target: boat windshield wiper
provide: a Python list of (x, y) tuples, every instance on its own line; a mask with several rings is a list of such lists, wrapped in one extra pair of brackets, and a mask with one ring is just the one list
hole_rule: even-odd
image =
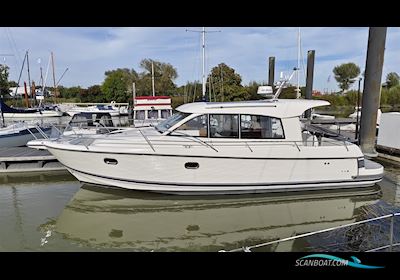
[(197, 138), (197, 137), (181, 132), (175, 131), (172, 132), (178, 134), (179, 134), (183, 136), (191, 138), (193, 141), (193, 139), (202, 144), (205, 145), (214, 150), (217, 152), (219, 151), (213, 147), (213, 146), (202, 140)]

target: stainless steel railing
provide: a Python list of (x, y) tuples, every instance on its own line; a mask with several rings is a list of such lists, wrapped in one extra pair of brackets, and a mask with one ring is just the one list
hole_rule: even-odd
[(263, 243), (251, 246), (246, 246), (239, 248), (231, 250), (225, 251), (227, 250), (221, 250), (218, 252), (250, 252), (254, 249), (264, 247), (269, 245), (276, 244), (305, 237), (327, 232), (349, 227), (351, 226), (368, 223), (374, 221), (391, 218), (391, 222), (389, 234), (389, 244), (387, 245), (371, 249), (365, 252), (372, 252), (377, 251), (388, 248), (391, 253), (393, 247), (400, 245), (400, 243), (393, 243), (394, 235), (394, 220), (396, 216), (400, 216), (400, 212), (397, 213), (394, 213), (373, 218), (360, 221), (339, 226), (316, 231), (298, 235), (281, 239)]

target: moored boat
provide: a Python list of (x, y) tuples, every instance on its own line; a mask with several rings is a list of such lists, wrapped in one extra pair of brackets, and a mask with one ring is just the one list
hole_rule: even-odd
[(80, 181), (93, 184), (113, 186), (130, 189), (179, 194), (207, 194), (252, 193), (276, 191), (330, 189), (371, 186), (382, 179), (384, 167), (366, 159), (358, 146), (348, 142), (325, 138), (317, 138), (306, 131), (302, 131), (300, 117), (306, 110), (330, 104), (321, 100), (297, 100), (274, 99), (258, 101), (215, 103), (202, 102), (186, 104), (177, 108), (177, 113), (155, 127), (135, 128), (127, 135), (109, 135), (93, 139), (84, 138), (67, 141), (53, 141), (45, 144), (48, 150)]

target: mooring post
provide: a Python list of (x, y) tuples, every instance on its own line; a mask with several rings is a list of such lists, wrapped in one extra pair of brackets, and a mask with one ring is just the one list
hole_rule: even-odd
[[(307, 72), (306, 83), (305, 98), (308, 99), (312, 99), (313, 81), (314, 71), (315, 51), (316, 50), (309, 50), (307, 54)], [(311, 119), (311, 109), (310, 109), (305, 112), (305, 116), (307, 119)]]
[(367, 55), (366, 62), (364, 86), (362, 102), (360, 129), (360, 146), (365, 156), (374, 157), (378, 155), (375, 149), (376, 131), (377, 114), (380, 102), (381, 87), (382, 71), (383, 67), (385, 46), (387, 27), (369, 27), (369, 33)]
[(273, 87), (274, 83), (275, 64), (275, 57), (269, 57), (269, 64), (268, 81), (268, 85)]

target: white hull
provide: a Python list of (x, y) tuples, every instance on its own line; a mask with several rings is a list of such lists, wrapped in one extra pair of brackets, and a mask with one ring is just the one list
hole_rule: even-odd
[(16, 132), (7, 137), (1, 136), (0, 137), (0, 148), (13, 147), (17, 147), (24, 146), (30, 141), (35, 139), (36, 136), (36, 138), (43, 138), (43, 136), (38, 132), (34, 129), (30, 128), (33, 133), (34, 131), (35, 138), (34, 136), (26, 130), (25, 132), (25, 130), (21, 133)]
[(64, 114), (62, 112), (58, 111), (43, 111), (40, 113), (41, 112), (31, 113), (4, 113), (4, 118), (14, 118), (18, 119), (35, 118), (41, 118), (56, 117), (60, 117)]
[(244, 194), (257, 193), (280, 192), (294, 191), (315, 190), (339, 189), (346, 188), (369, 187), (381, 181), (382, 180), (378, 178), (370, 180), (341, 182), (325, 183), (321, 182), (295, 183), (276, 183), (272, 185), (267, 184), (258, 186), (251, 185), (229, 186), (222, 186), (218, 185), (212, 186), (190, 186), (168, 185), (163, 185), (147, 183), (146, 184), (129, 181), (123, 181), (119, 179), (113, 179), (104, 177), (100, 177), (96, 175), (91, 175), (67, 168), (78, 180), (82, 182), (96, 185), (111, 186), (128, 189), (136, 190), (151, 191), (161, 193), (165, 193), (185, 195), (196, 195), (219, 194)]
[[(73, 151), (54, 148), (58, 143), (47, 143), (47, 148), (79, 180), (87, 183), (131, 189), (182, 194), (233, 193), (257, 193), (275, 191), (281, 191), (315, 189), (324, 189), (371, 186), (382, 179), (383, 169), (380, 165), (367, 168), (357, 168), (357, 158), (315, 158), (311, 159), (291, 158), (248, 158), (206, 157), (140, 154), (105, 153), (82, 151)], [(196, 162), (200, 165), (198, 169), (185, 169), (185, 162)], [(116, 165), (106, 163), (107, 159), (118, 161)]]

